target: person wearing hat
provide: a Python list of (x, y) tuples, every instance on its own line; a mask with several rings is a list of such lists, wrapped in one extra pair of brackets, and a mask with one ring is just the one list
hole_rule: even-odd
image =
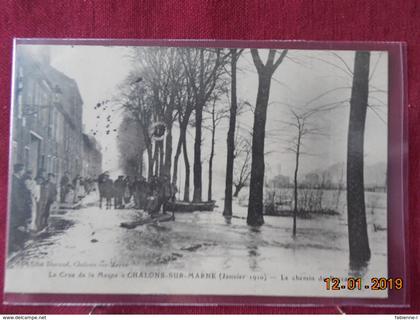
[(177, 190), (176, 186), (172, 183), (171, 184), (170, 178), (168, 175), (164, 175), (162, 178), (160, 194), (163, 209), (163, 213), (165, 214), (167, 210), (167, 206), (168, 202), (172, 202), (175, 201), (175, 196), (177, 192)]
[(144, 210), (146, 208), (147, 204), (147, 198), (150, 193), (150, 186), (149, 184), (143, 176), (140, 177), (139, 188), (139, 197), (140, 209)]
[(32, 232), (36, 232), (40, 230), (39, 227), (39, 222), (43, 214), (45, 206), (46, 200), (46, 191), (45, 186), (46, 178), (45, 180), (43, 174), (39, 173), (35, 179), (36, 183), (37, 191), (36, 189), (37, 194), (36, 215), (31, 220), (30, 229)]
[(103, 188), (106, 177), (107, 175), (109, 178), (109, 174), (107, 170), (99, 175), (97, 180), (99, 196), (99, 208), (102, 208), (102, 202), (103, 198), (105, 198), (104, 192), (104, 188)]
[(48, 176), (47, 180), (43, 183), (43, 186), (45, 194), (44, 204), (42, 207), (42, 211), (38, 221), (38, 228), (41, 230), (48, 226), (48, 219), (50, 215), (50, 212), (52, 204), (56, 201), (57, 195), (57, 188), (55, 182), (55, 176), (53, 173), (49, 173)]
[(125, 187), (126, 184), (124, 180), (124, 176), (120, 175), (116, 181), (114, 183), (114, 190), (113, 188), (115, 200), (114, 201), (114, 208), (117, 209), (122, 209), (123, 207), (123, 199), (124, 195)]
[(111, 209), (112, 207), (112, 199), (114, 196), (114, 186), (113, 182), (110, 178), (109, 175), (106, 174), (102, 183), (103, 196), (106, 200), (106, 209)]
[(66, 171), (60, 181), (60, 201), (61, 203), (65, 203), (66, 201), (66, 197), (67, 193), (69, 190), (68, 186), (70, 182), (69, 173), (70, 172)]
[(125, 184), (124, 191), (124, 206), (129, 204), (131, 200), (132, 194), (132, 181), (131, 177), (127, 176), (124, 180)]

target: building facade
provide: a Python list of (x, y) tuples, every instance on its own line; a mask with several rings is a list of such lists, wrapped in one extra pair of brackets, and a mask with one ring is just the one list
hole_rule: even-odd
[[(82, 129), (83, 102), (76, 82), (50, 65), (48, 52), (39, 53), (35, 54), (25, 48), (20, 48), (16, 53), (15, 69), (14, 100), (11, 157), (13, 163), (23, 163), (27, 170), (31, 169), (35, 176), (52, 172), (59, 178), (67, 171), (72, 178), (82, 174), (84, 166), (88, 160), (84, 159), (84, 137)], [(101, 156), (95, 158), (95, 167), (101, 166)]]
[(83, 134), (82, 136), (83, 140), (83, 144), (82, 171), (82, 176), (85, 177), (96, 178), (102, 171), (102, 157), (101, 148), (99, 144), (95, 138), (91, 135)]

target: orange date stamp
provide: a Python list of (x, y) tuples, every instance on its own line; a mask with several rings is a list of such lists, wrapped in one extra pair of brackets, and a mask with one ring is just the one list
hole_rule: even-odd
[(392, 278), (378, 277), (380, 278), (372, 277), (367, 283), (363, 283), (362, 278), (358, 277), (350, 277), (345, 280), (335, 277), (328, 277), (324, 279), (324, 281), (326, 290), (338, 291), (341, 290), (361, 290), (363, 289), (375, 291), (392, 290), (398, 290), (402, 289), (404, 285), (401, 277)]

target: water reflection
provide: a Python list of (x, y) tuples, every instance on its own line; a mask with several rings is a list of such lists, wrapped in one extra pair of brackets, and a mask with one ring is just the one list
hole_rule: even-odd
[(258, 244), (261, 243), (261, 227), (249, 227), (248, 230), (249, 230), (248, 235), (248, 245), (246, 246), (248, 255), (248, 259), (249, 267), (252, 271), (259, 271), (260, 269), (259, 262), (261, 253), (260, 253)]
[(232, 217), (230, 216), (224, 216), (225, 223), (228, 225), (232, 225), (231, 224)]

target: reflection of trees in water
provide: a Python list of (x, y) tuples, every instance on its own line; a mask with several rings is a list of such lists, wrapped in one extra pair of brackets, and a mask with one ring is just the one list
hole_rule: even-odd
[(252, 271), (257, 271), (260, 269), (259, 265), (259, 261), (261, 253), (259, 251), (259, 247), (258, 245), (261, 241), (261, 232), (260, 227), (251, 227), (249, 228), (248, 237), (248, 242), (247, 249), (249, 266)]
[(226, 216), (225, 215), (224, 220), (226, 224), (227, 225), (231, 225), (231, 220), (232, 220), (231, 216)]

